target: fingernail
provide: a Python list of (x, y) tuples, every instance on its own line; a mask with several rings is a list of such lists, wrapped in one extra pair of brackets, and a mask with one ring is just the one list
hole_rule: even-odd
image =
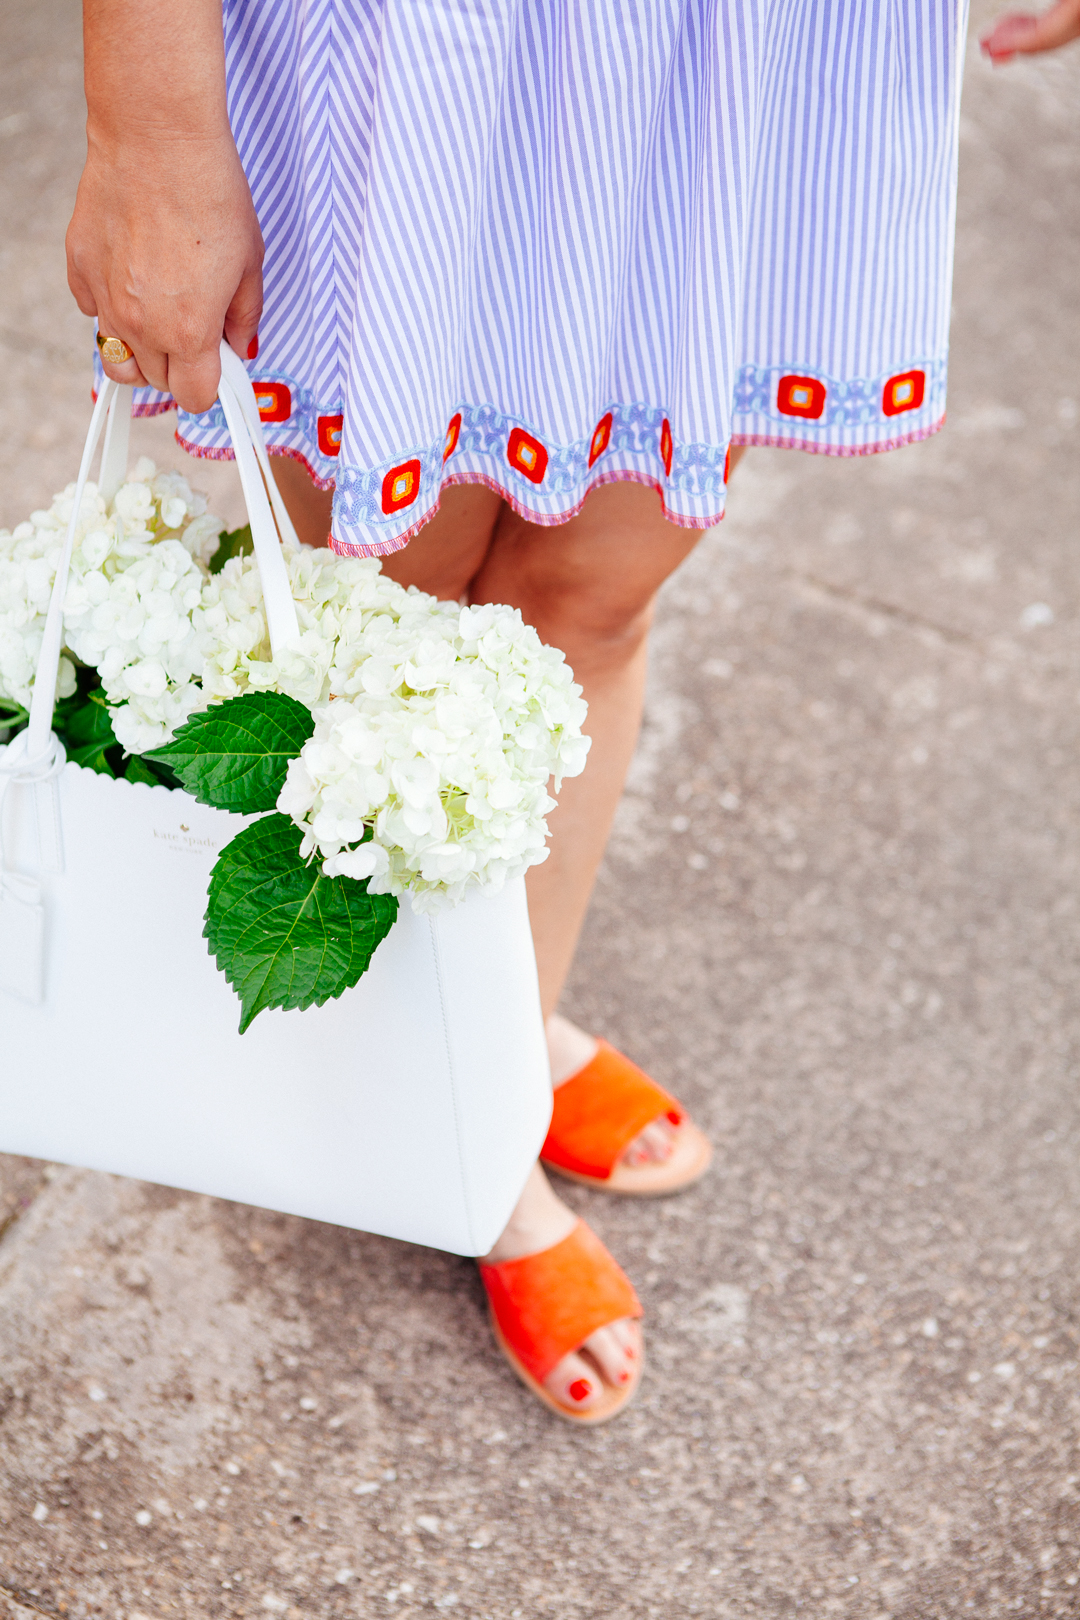
[(247, 352), (247, 359), (252, 360), (257, 358), (259, 351), (259, 341), (257, 333), (249, 344)]
[(569, 1387), (568, 1392), (572, 1399), (578, 1402), (584, 1401), (592, 1392), (592, 1385), (587, 1379), (581, 1378), (573, 1382)]

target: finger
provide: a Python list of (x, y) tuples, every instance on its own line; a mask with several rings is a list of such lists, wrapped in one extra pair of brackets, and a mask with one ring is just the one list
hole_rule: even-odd
[(258, 327), (263, 305), (263, 287), (261, 266), (256, 266), (247, 272), (238, 286), (225, 317), (224, 334), (227, 342), (241, 358), (254, 359), (258, 352)]
[(1059, 0), (1048, 11), (1038, 16), (1027, 13), (1012, 13), (1000, 19), (994, 27), (981, 41), (983, 51), (995, 61), (1006, 61), (1016, 54), (1033, 54), (1054, 49), (1080, 36), (1080, 0)]
[(1012, 14), (999, 20), (988, 34), (982, 37), (980, 43), (985, 54), (995, 61), (1005, 61), (1011, 59), (1031, 32), (1038, 27), (1039, 18), (1029, 14)]
[(66, 233), (65, 244), (68, 286), (82, 313), (91, 316), (96, 316), (98, 312), (96, 301), (89, 283), (79, 266), (78, 262), (73, 220)]
[(216, 346), (189, 360), (173, 355), (168, 356), (168, 370), (167, 387), (181, 409), (194, 414), (201, 414), (211, 409), (217, 397), (221, 371), (219, 352)]
[(107, 376), (118, 382), (135, 386), (148, 386), (161, 390), (167, 389), (166, 356), (131, 336), (122, 321), (117, 318), (102, 300), (98, 300), (98, 333), (107, 337), (118, 337), (132, 352), (133, 358), (123, 362), (110, 362), (99, 352), (102, 366)]
[(81, 312), (85, 315), (93, 317), (98, 314), (97, 304), (89, 285), (69, 259), (68, 264), (68, 285)]
[(147, 380), (134, 357), (123, 364), (107, 362), (102, 358), (101, 363), (105, 376), (119, 383), (134, 386), (153, 386)]

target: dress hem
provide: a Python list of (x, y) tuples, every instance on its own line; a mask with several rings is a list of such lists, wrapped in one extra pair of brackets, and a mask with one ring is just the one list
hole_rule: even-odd
[[(315, 471), (307, 457), (302, 452), (291, 447), (277, 446), (267, 443), (266, 448), (269, 455), (283, 456), (296, 461), (303, 466), (317, 488), (323, 491), (335, 489), (335, 478), (323, 478)], [(185, 439), (178, 428), (174, 435), (176, 442), (189, 454), (199, 459), (220, 460), (235, 460), (235, 453), (231, 447), (215, 447), (201, 446)]]
[[(441, 481), (440, 490), (453, 485), (480, 484), (499, 495), (519, 516), (530, 522), (544, 526), (560, 526), (579, 514), (592, 489), (618, 482), (633, 482), (653, 488), (660, 496), (665, 519), (676, 526), (703, 530), (716, 526), (724, 516), (723, 510), (713, 515), (699, 517), (672, 511), (665, 502), (663, 485), (650, 475), (630, 470), (602, 474), (591, 480), (588, 488), (574, 506), (557, 513), (542, 513), (529, 508), (489, 475), (478, 472), (450, 473)], [(367, 543), (353, 543), (339, 540), (331, 533), (331, 546), (337, 554), (355, 557), (376, 557), (389, 556), (404, 548), (437, 513), (440, 503), (437, 498), (434, 505), (405, 532), (391, 540)]]
[[(666, 502), (664, 485), (650, 474), (629, 470), (604, 473), (592, 479), (578, 502), (558, 513), (542, 512), (530, 508), (490, 475), (479, 472), (447, 473), (439, 489), (455, 485), (482, 485), (500, 496), (523, 520), (543, 526), (560, 526), (579, 514), (591, 490), (615, 482), (635, 482), (654, 489), (660, 497), (665, 519), (678, 527), (704, 530), (718, 525), (725, 511), (700, 517), (673, 511)], [(771, 434), (732, 434), (730, 446), (790, 449), (807, 453), (849, 458), (887, 452), (928, 439), (941, 430), (946, 420), (944, 412), (936, 422), (878, 442), (849, 446)], [(437, 497), (434, 504), (404, 532), (384, 541), (352, 542), (338, 539), (331, 530), (329, 538), (332, 549), (339, 555), (357, 557), (386, 557), (404, 549), (438, 512), (440, 503)], [(317, 488), (324, 491), (335, 489), (335, 478), (320, 476), (304, 453), (291, 447), (266, 444), (269, 455), (286, 456), (302, 465)], [(212, 460), (236, 460), (232, 447), (203, 446), (186, 439), (177, 427), (174, 437), (178, 445), (195, 458)], [(155, 416), (176, 409), (175, 402), (136, 405), (134, 415)]]
[(946, 416), (944, 411), (936, 422), (886, 440), (858, 445), (839, 445), (773, 435), (733, 433), (730, 443), (733, 447), (765, 447), (797, 450), (808, 453), (850, 458), (892, 451), (932, 437), (944, 427)]

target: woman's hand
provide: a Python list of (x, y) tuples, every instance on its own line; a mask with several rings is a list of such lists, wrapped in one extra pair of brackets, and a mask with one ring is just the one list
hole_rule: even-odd
[(106, 374), (121, 383), (146, 383), (172, 394), (182, 408), (196, 413), (208, 409), (216, 397), (220, 371), (218, 349), (222, 336), (244, 357), (255, 339), (262, 303), (262, 237), (227, 118), (220, 0), (193, 0), (179, 8), (170, 0), (85, 0), (88, 155), (67, 237), (69, 285), (83, 313), (97, 316), (101, 333), (123, 339), (135, 356), (123, 365), (105, 364)]
[(1055, 49), (1080, 36), (1080, 0), (1059, 0), (1041, 15), (1011, 13), (998, 20), (990, 31), (980, 41), (983, 51), (996, 63), (1008, 62), (1017, 54), (1033, 54)]

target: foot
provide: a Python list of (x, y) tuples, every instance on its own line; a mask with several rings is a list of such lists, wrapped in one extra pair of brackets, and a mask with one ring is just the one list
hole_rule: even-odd
[[(547, 1020), (546, 1029), (553, 1084), (556, 1089), (591, 1062), (597, 1051), (597, 1040), (560, 1015), (554, 1012)], [(664, 1114), (647, 1124), (627, 1146), (618, 1162), (631, 1168), (651, 1163), (667, 1163), (679, 1149), (682, 1126), (674, 1123)]]
[[(642, 1339), (639, 1321), (625, 1317), (596, 1330), (574, 1351), (562, 1358), (542, 1382), (551, 1396), (569, 1410), (586, 1413), (603, 1402), (605, 1385), (618, 1390), (631, 1383), (642, 1356)], [(483, 1262), (495, 1264), (545, 1250), (567, 1238), (578, 1219), (556, 1195), (539, 1165), (535, 1167), (506, 1229)]]

